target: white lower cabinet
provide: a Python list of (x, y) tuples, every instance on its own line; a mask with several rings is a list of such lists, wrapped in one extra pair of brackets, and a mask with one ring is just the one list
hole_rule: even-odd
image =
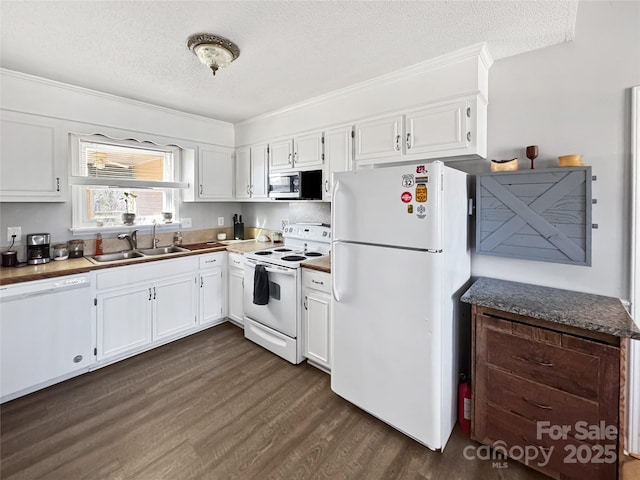
[(193, 273), (168, 279), (155, 283), (153, 289), (153, 340), (172, 337), (192, 329), (197, 321), (197, 312), (196, 308), (198, 292), (196, 288), (195, 276)]
[(97, 358), (99, 362), (138, 353), (152, 346), (183, 335), (197, 327), (197, 291), (198, 260), (196, 256), (180, 259), (172, 259), (139, 265), (132, 265), (108, 269), (96, 274), (97, 342)]
[(330, 342), (331, 326), (331, 315), (330, 308), (331, 300), (330, 291), (331, 279), (330, 274), (302, 268), (303, 314), (304, 354), (308, 361), (326, 371), (331, 371), (331, 346)]
[(151, 343), (152, 337), (152, 287), (145, 285), (120, 289), (104, 293), (97, 293), (97, 320), (98, 336), (97, 355), (98, 361), (125, 353), (145, 346)]
[(228, 314), (229, 319), (240, 325), (243, 325), (244, 310), (243, 309), (244, 274), (244, 259), (243, 255), (236, 253), (229, 253), (228, 288), (229, 309)]
[(200, 289), (199, 298), (199, 325), (211, 325), (222, 323), (225, 319), (227, 312), (227, 295), (226, 286), (227, 264), (227, 252), (220, 252), (209, 254), (201, 255), (199, 260), (200, 262), (199, 285)]

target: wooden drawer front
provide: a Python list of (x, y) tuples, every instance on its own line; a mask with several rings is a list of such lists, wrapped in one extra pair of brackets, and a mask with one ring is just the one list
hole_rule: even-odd
[[(512, 451), (516, 456), (522, 451), (518, 447), (524, 449), (534, 447), (538, 449), (538, 457), (528, 462), (528, 466), (552, 475), (559, 473), (561, 479), (598, 480), (611, 480), (617, 478), (617, 440), (602, 440), (596, 445), (581, 442), (570, 437), (566, 439), (552, 440), (548, 434), (542, 434), (540, 439), (537, 438), (538, 428), (536, 423), (504, 410), (493, 406), (488, 406), (489, 419), (484, 438), (477, 438), (483, 443), (493, 446), (495, 442), (502, 441), (497, 445), (503, 445), (507, 452)], [(541, 466), (543, 462), (540, 447), (547, 452), (553, 447), (550, 459), (547, 465)], [(616, 460), (611, 463), (597, 463), (606, 459), (605, 451), (610, 451), (616, 454)], [(581, 457), (570, 454), (579, 448)], [(521, 457), (520, 461), (525, 464), (525, 459)], [(558, 425), (565, 425), (569, 422), (563, 422)], [(575, 464), (570, 460), (575, 459)]]
[[(527, 380), (497, 369), (489, 367), (487, 371), (487, 401), (491, 404), (521, 416), (534, 422), (539, 421), (549, 421), (551, 425), (558, 425), (562, 424), (575, 425), (578, 421), (583, 421), (590, 425), (598, 425), (600, 420), (605, 420), (607, 425), (616, 425), (616, 418), (614, 409), (604, 415), (608, 418), (602, 418), (598, 403), (534, 382)], [(575, 434), (574, 428), (568, 435)]]
[(486, 334), (486, 347), (487, 363), (501, 368), (523, 377), (591, 400), (598, 401), (600, 361), (598, 357), (559, 346), (534, 341), (488, 328)]

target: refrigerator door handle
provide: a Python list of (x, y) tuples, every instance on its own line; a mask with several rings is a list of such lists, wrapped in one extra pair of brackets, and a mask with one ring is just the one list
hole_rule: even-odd
[[(340, 296), (338, 292), (337, 279), (337, 274), (331, 274), (331, 279), (332, 291), (333, 297), (336, 302), (341, 302)], [(332, 260), (334, 265), (338, 265), (337, 256), (337, 247), (343, 242), (335, 241), (333, 242), (332, 251), (333, 258)], [(334, 194), (338, 187), (338, 183), (336, 183), (336, 188)]]

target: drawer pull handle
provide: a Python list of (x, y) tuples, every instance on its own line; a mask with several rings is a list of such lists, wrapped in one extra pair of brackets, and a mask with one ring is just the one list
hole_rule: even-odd
[(521, 435), (521, 439), (522, 439), (525, 445), (534, 445), (538, 448), (546, 452), (548, 452), (552, 451), (552, 447), (544, 447), (540, 445), (536, 445), (536, 443), (532, 442), (526, 437), (523, 435)]
[(551, 410), (553, 409), (551, 406), (543, 404), (538, 403), (523, 396), (524, 397), (521, 397), (525, 402), (538, 408), (546, 410)]
[(553, 362), (550, 362), (542, 360), (538, 360), (533, 358), (521, 356), (515, 356), (514, 354), (513, 358), (523, 361), (536, 364), (545, 367), (552, 367), (554, 366)]

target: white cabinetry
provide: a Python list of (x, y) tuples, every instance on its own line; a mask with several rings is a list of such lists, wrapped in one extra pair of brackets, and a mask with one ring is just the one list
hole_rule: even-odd
[(235, 162), (236, 168), (235, 185), (236, 199), (263, 198), (267, 198), (267, 170), (269, 154), (268, 144), (261, 144), (248, 147), (241, 147), (236, 150), (236, 158)]
[(326, 130), (324, 134), (324, 155), (325, 163), (323, 189), (323, 200), (327, 201), (331, 201), (333, 185), (333, 177), (334, 173), (352, 170), (352, 151), (353, 147), (352, 138), (353, 127), (349, 125)]
[(443, 158), (447, 157), (468, 158), (486, 157), (486, 103), (479, 95), (475, 95), (432, 104), (357, 123), (355, 133), (355, 160), (357, 165)]
[(95, 362), (94, 350), (95, 342), (95, 318), (92, 314), (93, 302), (91, 285), (93, 274), (81, 274), (9, 285), (0, 287), (0, 398), (4, 402), (72, 376), (88, 371), (89, 366)]
[(242, 326), (244, 314), (243, 305), (244, 277), (244, 255), (236, 253), (228, 253), (229, 264), (228, 275), (228, 293), (229, 305), (228, 316), (233, 322)]
[(233, 149), (231, 148), (209, 145), (200, 145), (198, 149), (199, 183), (199, 198), (202, 200), (233, 200)]
[(331, 301), (330, 293), (331, 283), (330, 274), (303, 268), (302, 273), (303, 309), (304, 355), (308, 361), (326, 371), (331, 371), (331, 347), (330, 343), (331, 323), (330, 305)]
[(223, 322), (227, 313), (227, 290), (226, 286), (227, 266), (227, 252), (220, 252), (216, 253), (199, 255), (199, 265), (200, 269), (199, 278), (199, 285), (200, 289), (199, 300), (199, 324), (211, 326)]
[(292, 169), (299, 170), (306, 170), (321, 169), (323, 165), (323, 133), (320, 131), (316, 131), (277, 141), (270, 143), (270, 160), (269, 167), (270, 171), (275, 171)]
[(68, 142), (66, 134), (59, 121), (44, 117), (2, 110), (0, 123), (0, 202), (65, 202), (67, 179), (67, 162)]
[(193, 328), (195, 324), (197, 312), (195, 307), (197, 292), (193, 272), (155, 282), (153, 289), (153, 339), (157, 340), (176, 336)]
[(196, 327), (197, 317), (197, 279), (198, 261), (197, 256), (179, 259), (171, 259), (140, 265), (132, 265), (114, 268), (96, 274), (97, 338), (97, 361), (122, 357), (145, 350), (151, 346), (175, 338)]
[(228, 147), (213, 145), (199, 144), (196, 149), (184, 149), (182, 161), (184, 181), (189, 182), (189, 188), (183, 191), (183, 200), (187, 202), (202, 201), (220, 201), (233, 200), (234, 172), (234, 150)]

